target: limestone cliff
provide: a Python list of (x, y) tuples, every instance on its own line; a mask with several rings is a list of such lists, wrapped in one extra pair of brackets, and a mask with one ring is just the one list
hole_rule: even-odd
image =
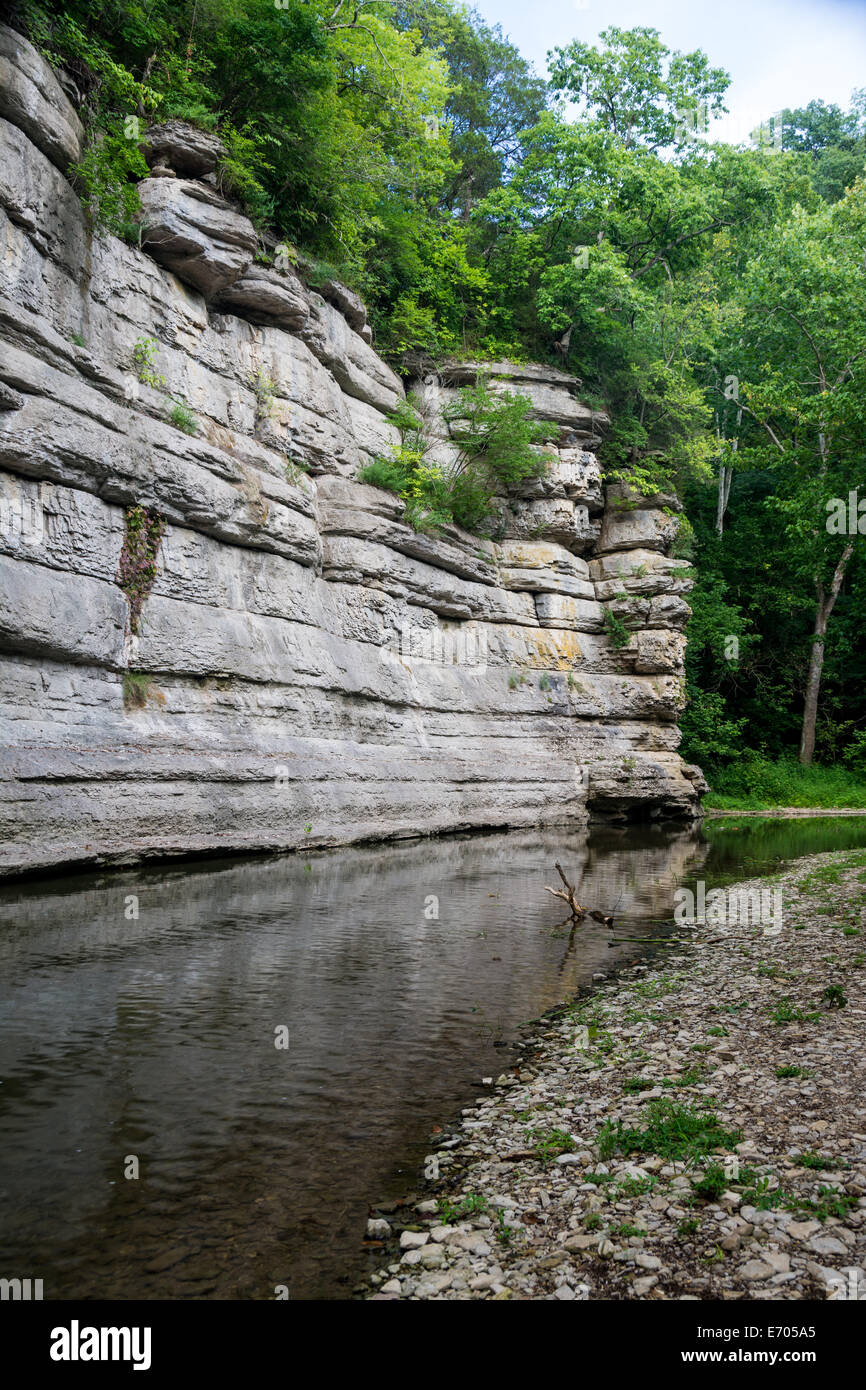
[[(507, 504), (496, 543), (452, 529), (438, 538), (418, 534), (403, 521), (400, 500), (356, 481), (359, 468), (398, 439), (385, 414), (404, 396), (404, 384), (376, 354), (362, 304), (335, 281), (312, 291), (281, 257), (262, 265), (252, 224), (218, 191), (213, 140), (170, 124), (149, 135), (141, 246), (92, 235), (66, 172), (80, 151), (81, 125), (57, 78), (21, 36), (0, 25), (0, 715), (2, 719), (2, 871), (130, 860), (153, 855), (326, 845), (478, 827), (581, 823), (589, 812), (695, 816), (703, 779), (678, 757), (687, 579), (666, 555), (677, 522), (669, 499), (635, 499), (603, 484), (593, 450), (603, 420), (577, 400), (575, 380), (554, 369), (496, 364), (485, 369), (531, 395), (538, 417), (562, 425), (556, 461), (543, 479)], [(421, 386), (433, 401), (476, 376), (477, 365), (457, 362)], [(614, 647), (604, 625), (606, 607), (633, 632), (627, 646)]]

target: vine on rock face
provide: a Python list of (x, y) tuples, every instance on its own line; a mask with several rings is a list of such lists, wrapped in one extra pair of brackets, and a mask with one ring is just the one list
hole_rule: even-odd
[(163, 518), (152, 514), (139, 504), (126, 509), (126, 533), (120, 557), (116, 581), (128, 599), (130, 630), (135, 635), (138, 631), (142, 607), (151, 590), (155, 578), (159, 547), (165, 531), (165, 522)]

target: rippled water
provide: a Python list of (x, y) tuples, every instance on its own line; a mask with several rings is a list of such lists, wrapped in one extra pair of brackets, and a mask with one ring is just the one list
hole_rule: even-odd
[[(798, 853), (866, 843), (866, 819), (708, 826), (706, 834), (635, 827), (582, 834), (502, 834), (266, 860), (220, 862), (8, 886), (0, 890), (0, 1208), (3, 1277), (43, 1278), (45, 1298), (273, 1298), (275, 1285), (287, 1285), (293, 1298), (347, 1297), (364, 1266), (361, 1245), (369, 1203), (414, 1187), (431, 1132), (480, 1091), (480, 1077), (504, 1070), (520, 1024), (575, 994), (592, 976), (642, 952), (640, 944), (608, 945), (610, 932), (592, 922), (569, 939), (560, 907), (543, 886), (559, 884), (552, 864), (557, 857), (579, 882), (580, 901), (616, 913), (632, 937), (657, 936), (679, 881), (741, 878)], [(288, 1029), (288, 1048), (275, 1047), (278, 1028)], [(124, 1177), (134, 1155), (140, 1177)]]

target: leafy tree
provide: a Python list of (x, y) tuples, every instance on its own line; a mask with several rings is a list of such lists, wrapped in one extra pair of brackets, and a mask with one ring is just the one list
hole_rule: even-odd
[[(866, 269), (862, 255), (866, 239), (866, 182), (860, 181), (841, 201), (811, 213), (798, 206), (772, 229), (761, 252), (752, 258), (742, 284), (743, 335), (739, 389), (742, 408), (752, 427), (745, 452), (750, 463), (770, 471), (777, 485), (765, 507), (783, 529), (800, 589), (813, 594), (814, 618), (800, 745), (800, 761), (809, 764), (814, 756), (818, 704), (828, 626), (853, 555), (864, 548), (856, 501), (861, 493), (866, 500), (864, 453), (866, 444)], [(855, 493), (853, 527), (848, 499)]]
[(820, 195), (828, 201), (836, 202), (866, 169), (866, 88), (854, 93), (851, 109), (845, 113), (835, 104), (828, 105), (819, 100), (809, 102), (806, 107), (781, 112), (783, 149), (800, 152), (807, 157), (812, 182)]
[(450, 132), (450, 150), (457, 167), (441, 193), (442, 205), (467, 217), (474, 203), (507, 180), (519, 156), (521, 134), (536, 123), (549, 102), (548, 86), (502, 32), (501, 25), (488, 26), (476, 12), (468, 12), (440, 0), (406, 0), (397, 6), (398, 22), (416, 27), (428, 44), (441, 54), (448, 67), (450, 88), (444, 111)]
[(553, 51), (550, 71), (553, 88), (568, 95), (572, 100), (583, 103), (587, 111), (627, 148), (639, 145), (653, 152), (694, 138), (706, 117), (724, 112), (723, 97), (731, 79), (723, 69), (710, 67), (706, 55), (699, 51), (689, 54), (669, 50), (661, 41), (658, 30), (642, 27), (626, 30), (613, 26), (601, 33), (602, 49), (576, 40)]

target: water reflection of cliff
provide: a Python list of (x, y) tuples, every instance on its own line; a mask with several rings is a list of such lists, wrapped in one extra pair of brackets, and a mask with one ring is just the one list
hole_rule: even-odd
[[(346, 850), (324, 856), (189, 867), (5, 888), (0, 895), (3, 1031), (0, 1053), (5, 1246), (46, 1282), (46, 1296), (273, 1296), (274, 1283), (288, 1283), (296, 1296), (336, 1293), (336, 1273), (356, 1256), (369, 1194), (414, 1180), (397, 1169), (420, 1159), (429, 1129), (473, 1093), (483, 1071), (501, 1071), (520, 1023), (573, 994), (597, 972), (640, 949), (629, 943), (610, 951), (605, 927), (589, 923), (566, 955), (560, 906), (543, 891), (558, 857), (580, 884), (580, 901), (619, 913), (636, 935), (669, 914), (675, 882), (701, 865), (707, 850), (691, 834), (633, 827), (584, 835), (509, 834)], [(126, 1182), (122, 1164), (129, 1153), (140, 1157), (142, 1178)], [(147, 1270), (174, 1247), (182, 1256), (169, 1269)], [(289, 1028), (288, 1051), (273, 1046), (278, 1025)], [(129, 917), (131, 894), (138, 898), (138, 918)]]

